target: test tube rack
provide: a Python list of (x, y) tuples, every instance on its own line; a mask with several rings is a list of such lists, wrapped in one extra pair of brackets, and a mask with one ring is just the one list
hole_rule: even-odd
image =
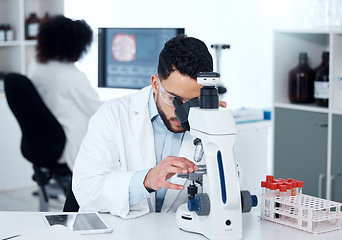
[(281, 224), (316, 234), (340, 229), (341, 225), (341, 210), (342, 204), (337, 202), (330, 201), (323, 199), (303, 194), (289, 197), (267, 197), (266, 195), (262, 195), (261, 208), (261, 219), (262, 219)]

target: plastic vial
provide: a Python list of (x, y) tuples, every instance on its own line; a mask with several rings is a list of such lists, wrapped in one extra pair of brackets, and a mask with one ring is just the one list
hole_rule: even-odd
[(291, 196), (292, 188), (292, 183), (286, 183), (287, 189), (287, 191), (286, 196), (289, 197)]
[(277, 183), (270, 183), (270, 198), (275, 198), (277, 195), (277, 187), (278, 187)]
[(270, 195), (270, 183), (272, 182), (266, 182), (266, 197), (269, 197)]
[(266, 181), (261, 181), (262, 192), (262, 196), (263, 194), (265, 197), (266, 193)]
[(297, 195), (301, 195), (302, 193), (303, 185), (303, 181), (298, 181), (297, 184)]
[(267, 175), (266, 178), (267, 183), (268, 182), (272, 182), (274, 180), (274, 176), (272, 175)]
[[(276, 198), (277, 184), (275, 183), (270, 183), (270, 191), (269, 198), (272, 199), (270, 198), (274, 199)], [(269, 207), (273, 209), (273, 208), (277, 207), (276, 206), (272, 204), (271, 206), (271, 200), (269, 203)]]
[(291, 196), (296, 196), (297, 194), (297, 188), (298, 182), (297, 181), (293, 181), (292, 184)]
[(272, 181), (278, 184), (278, 187), (281, 183), (282, 185), (282, 180), (276, 179), (277, 180)]
[[(279, 190), (280, 194), (280, 197), (283, 201), (285, 197), (286, 197), (287, 191), (287, 185), (281, 185)], [(286, 206), (282, 204), (279, 205), (280, 210), (285, 210), (286, 208)], [(286, 216), (282, 214), (280, 216), (280, 220), (284, 221), (286, 220)]]
[(270, 182), (266, 182), (266, 186), (265, 201), (265, 207), (269, 208), (270, 204), (270, 200), (268, 199), (270, 196)]
[(280, 185), (280, 190), (279, 188), (280, 192), (280, 197), (283, 198), (287, 197), (287, 185)]

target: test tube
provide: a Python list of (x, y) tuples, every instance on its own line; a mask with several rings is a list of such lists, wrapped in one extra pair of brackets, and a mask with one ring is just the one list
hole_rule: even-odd
[(269, 197), (270, 195), (270, 183), (272, 182), (266, 182), (266, 197)]
[(303, 185), (303, 181), (298, 181), (297, 184), (297, 194), (300, 195), (302, 194)]
[(297, 194), (297, 189), (298, 183), (295, 179), (293, 182), (292, 180), (292, 185), (291, 196), (296, 196)]
[(287, 185), (283, 185), (285, 184), (281, 185), (280, 186), (280, 190), (279, 188), (280, 192), (280, 196), (281, 198), (285, 198), (287, 195)]
[(292, 188), (292, 183), (288, 183), (288, 181), (286, 184), (287, 188), (287, 192), (286, 196), (289, 197), (291, 196)]
[[(280, 197), (280, 185), (282, 184), (281, 180), (274, 180), (274, 181), (277, 185), (277, 189), (275, 193), (275, 197), (278, 198)], [(279, 208), (280, 207), (280, 203), (278, 202), (276, 202), (275, 205), (276, 208)]]
[(278, 188), (281, 183), (282, 185), (282, 181), (278, 179), (277, 179), (272, 182), (274, 182), (278, 184)]
[(262, 195), (265, 195), (266, 193), (266, 181), (261, 181), (262, 193)]
[(266, 182), (266, 187), (265, 191), (266, 189), (265, 196), (265, 200), (264, 198), (265, 203), (265, 207), (269, 208), (270, 204), (270, 200), (268, 199), (270, 196), (270, 182)]
[(283, 179), (277, 178), (279, 179), (275, 179), (273, 182), (277, 183), (277, 187), (276, 196), (279, 197), (280, 195), (280, 186), (284, 183), (284, 179)]
[[(270, 183), (270, 198), (273, 198), (275, 200), (277, 196), (277, 187), (278, 187), (277, 183)], [(273, 208), (271, 209), (279, 207), (279, 203), (275, 201), (273, 206), (270, 201), (270, 208)], [(276, 216), (277, 218), (277, 215)]]
[(274, 180), (274, 176), (272, 175), (266, 175), (266, 181), (268, 182), (272, 182)]
[[(287, 190), (287, 185), (280, 185), (280, 190), (279, 188), (280, 194), (279, 192), (281, 200), (284, 200), (285, 196), (286, 198)], [(286, 216), (282, 214), (280, 216), (280, 220), (284, 221), (286, 220)], [(280, 204), (279, 207), (282, 210), (286, 210), (286, 206), (282, 204)]]
[(270, 183), (270, 197), (271, 197), (275, 198), (277, 195), (277, 185), (278, 187), (277, 183)]

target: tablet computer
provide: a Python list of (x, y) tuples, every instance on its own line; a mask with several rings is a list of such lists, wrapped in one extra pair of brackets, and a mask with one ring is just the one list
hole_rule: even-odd
[(58, 225), (62, 225), (72, 230), (81, 234), (87, 234), (106, 233), (110, 233), (113, 231), (103, 220), (100, 215), (96, 212), (85, 212), (83, 213), (63, 213), (59, 214), (53, 213), (44, 213), (43, 218), (45, 222), (48, 226)]

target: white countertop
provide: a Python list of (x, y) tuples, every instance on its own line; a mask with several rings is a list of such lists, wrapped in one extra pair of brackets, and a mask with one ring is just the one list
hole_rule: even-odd
[[(102, 214), (103, 219), (113, 228), (113, 233), (107, 234), (103, 234), (85, 235), (87, 239), (123, 239), (127, 240), (148, 239), (156, 239), (171, 240), (180, 239), (193, 240), (191, 239), (205, 240), (206, 238), (202, 235), (186, 232), (181, 230), (176, 226), (174, 213), (164, 214), (153, 213), (131, 220), (126, 220), (107, 214)], [(320, 240), (326, 239), (333, 240), (342, 239), (342, 230), (319, 234), (313, 234), (278, 224), (259, 219), (259, 208), (256, 208), (250, 213), (243, 214), (243, 239), (247, 240), (251, 239), (256, 240), (285, 240), (294, 239), (307, 240), (311, 239)], [(0, 239), (19, 234), (24, 234), (41, 230), (47, 227), (43, 221), (41, 213), (37, 212), (0, 212)]]

